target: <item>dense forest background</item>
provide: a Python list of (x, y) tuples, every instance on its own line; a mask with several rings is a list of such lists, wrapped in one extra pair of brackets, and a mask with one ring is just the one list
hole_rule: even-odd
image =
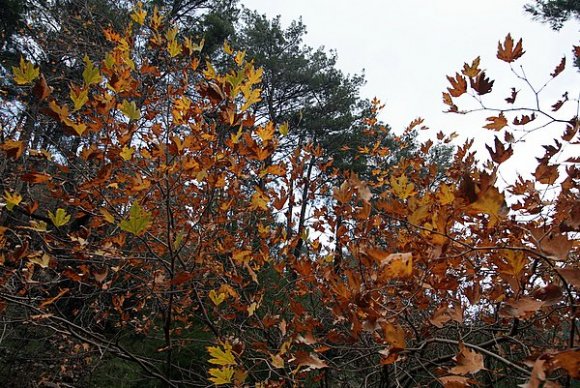
[[(380, 120), (381, 102), (360, 97), (364, 76), (344, 74), (337, 68), (336, 54), (304, 45), (305, 26), (298, 20), (288, 25), (242, 7), (236, 0), (26, 0), (0, 0), (0, 193), (0, 383), (13, 387), (284, 386), (359, 387), (432, 386), (574, 386), (580, 379), (578, 304), (580, 270), (578, 258), (580, 222), (578, 156), (580, 120), (561, 107), (579, 107), (577, 84), (555, 101), (542, 101), (542, 91), (563, 72), (579, 72), (580, 46), (546, 70), (546, 84), (534, 85), (515, 64), (525, 53), (524, 40), (509, 35), (500, 39), (496, 55), (519, 88), (496, 90), (479, 57), (466, 62), (449, 80), (442, 102), (450, 114), (470, 114), (461, 104), (471, 96), (489, 115), (483, 129), (496, 135), (484, 158), (473, 151), (475, 139), (453, 148), (454, 134), (433, 133), (430, 140), (419, 142), (417, 132), (428, 131), (420, 118), (399, 132)], [(544, 154), (532, 168), (532, 180), (520, 177), (506, 186), (497, 186), (499, 168), (531, 132), (545, 131)], [(531, 16), (555, 29), (580, 15), (577, 1), (538, 0), (525, 7)], [(517, 100), (521, 85), (534, 92), (536, 99), (528, 105)], [(487, 106), (485, 97), (492, 94), (502, 95), (503, 106)]]

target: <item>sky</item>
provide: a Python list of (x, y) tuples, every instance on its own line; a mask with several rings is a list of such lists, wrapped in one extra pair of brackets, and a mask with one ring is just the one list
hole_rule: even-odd
[[(338, 69), (351, 74), (364, 72), (367, 83), (361, 91), (363, 97), (369, 98), (378, 97), (386, 106), (380, 118), (400, 133), (415, 117), (422, 117), (433, 131), (421, 136), (431, 136), (435, 132), (458, 133), (457, 144), (471, 137), (476, 137), (476, 148), (488, 156), (484, 146), (492, 142), (495, 134), (482, 128), (490, 114), (481, 113), (464, 116), (442, 112), (447, 109), (442, 102), (441, 94), (449, 84), (445, 76), (461, 70), (464, 62), (470, 62), (477, 56), (481, 57), (481, 66), (495, 82), (493, 93), (483, 99), (490, 104), (503, 108), (512, 86), (520, 90), (519, 103), (534, 102), (533, 95), (523, 81), (519, 80), (511, 73), (509, 65), (496, 59), (497, 45), (509, 32), (516, 39), (522, 38), (526, 54), (516, 62), (514, 68), (521, 72), (520, 64), (533, 85), (542, 86), (563, 56), (567, 57), (568, 70), (549, 84), (539, 97), (547, 108), (557, 101), (564, 91), (568, 91), (571, 97), (578, 99), (580, 92), (580, 73), (572, 70), (572, 45), (580, 45), (580, 22), (570, 21), (558, 32), (552, 31), (548, 25), (534, 21), (522, 10), (527, 1), (513, 0), (491, 0), (481, 1), (459, 0), (360, 0), (356, 2), (344, 0), (242, 0), (242, 5), (271, 17), (280, 15), (284, 26), (301, 17), (307, 28), (305, 43), (310, 46), (336, 50), (338, 54)], [(525, 147), (524, 157), (506, 162), (507, 175), (524, 173), (533, 156), (542, 156), (541, 143), (546, 141), (546, 131), (538, 130), (531, 134), (517, 147)], [(561, 111), (562, 118), (571, 119), (576, 113), (578, 105), (566, 104)], [(463, 95), (460, 106), (475, 108), (474, 101)], [(561, 133), (562, 127), (547, 128), (552, 133)]]

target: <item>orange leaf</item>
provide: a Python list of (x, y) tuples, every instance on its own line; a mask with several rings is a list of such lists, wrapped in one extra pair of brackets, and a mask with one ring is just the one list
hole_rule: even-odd
[(454, 321), (460, 324), (464, 323), (463, 322), (463, 312), (460, 306), (451, 306), (451, 307), (446, 304), (437, 309), (433, 316), (429, 321), (436, 327), (441, 328), (449, 321)]
[(461, 74), (457, 73), (456, 74), (455, 78), (451, 77), (452, 76), (447, 76), (447, 78), (451, 84), (451, 86), (446, 89), (448, 90), (450, 95), (454, 97), (458, 97), (465, 93), (467, 90), (467, 81)]
[(491, 122), (487, 124), (482, 128), (490, 129), (493, 130), (498, 131), (507, 126), (507, 120), (503, 113), (500, 113), (500, 115), (496, 117), (496, 116), (489, 117), (485, 120), (487, 120)]
[(522, 45), (522, 39), (519, 40), (514, 48), (514, 41), (509, 33), (505, 39), (503, 46), (501, 42), (498, 42), (497, 58), (506, 62), (510, 63), (516, 60), (521, 57), (524, 53)]
[(481, 70), (479, 68), (480, 60), (480, 56), (476, 57), (469, 66), (467, 63), (464, 63), (462, 72), (466, 77), (473, 78), (477, 77)]
[(51, 175), (50, 175), (43, 173), (36, 172), (33, 172), (25, 174), (20, 178), (24, 181), (37, 184), (38, 183), (44, 183), (52, 179)]
[(450, 372), (456, 374), (460, 375), (473, 374), (485, 368), (483, 362), (483, 355), (471, 350), (465, 346), (461, 341), (459, 344), (459, 349), (460, 351), (455, 358), (457, 362), (456, 366), (450, 369)]
[(24, 150), (24, 143), (21, 141), (10, 140), (6, 140), (5, 142), (0, 145), (0, 149), (2, 149), (6, 153), (9, 158), (11, 158), (15, 160), (19, 158), (22, 154)]
[(556, 366), (561, 368), (567, 371), (570, 376), (575, 379), (580, 379), (580, 350), (576, 349), (572, 349), (556, 354), (554, 358)]

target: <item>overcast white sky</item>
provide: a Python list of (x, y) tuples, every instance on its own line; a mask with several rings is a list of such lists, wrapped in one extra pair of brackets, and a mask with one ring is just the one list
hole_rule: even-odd
[[(510, 87), (525, 88), (511, 74), (508, 65), (496, 59), (497, 44), (509, 31), (514, 38), (523, 38), (525, 54), (515, 65), (522, 65), (531, 81), (539, 87), (546, 81), (563, 56), (568, 58), (568, 70), (572, 68), (572, 44), (580, 45), (580, 25), (576, 22), (568, 22), (560, 32), (554, 32), (546, 25), (533, 21), (523, 10), (524, 0), (491, 0), (481, 1), (459, 0), (355, 0), (242, 0), (243, 5), (272, 17), (281, 14), (284, 27), (301, 16), (309, 31), (304, 42), (313, 47), (324, 46), (338, 51), (338, 67), (346, 73), (358, 73), (365, 69), (367, 84), (362, 91), (363, 97), (377, 97), (387, 105), (381, 119), (398, 131), (407, 126), (410, 121), (419, 116), (426, 119), (426, 124), (435, 130), (442, 130), (446, 133), (457, 131), (463, 138), (477, 136), (481, 145), (493, 138), (493, 134), (481, 128), (490, 114), (463, 116), (441, 113), (446, 108), (441, 101), (441, 93), (448, 85), (445, 76), (460, 70), (464, 62), (481, 55), (481, 66), (491, 78), (496, 80), (493, 94), (501, 101), (508, 96)], [(568, 71), (566, 77), (557, 78), (542, 95), (546, 106), (552, 105), (565, 90), (574, 98), (578, 98), (580, 91), (580, 72)], [(521, 159), (512, 161), (510, 169), (519, 170), (528, 162)], [(541, 155), (541, 149), (537, 146), (530, 154)], [(570, 119), (576, 112), (575, 107), (569, 106)], [(525, 95), (523, 90), (518, 97), (523, 103)], [(562, 127), (551, 130), (561, 134)], [(540, 140), (547, 135), (539, 133)]]

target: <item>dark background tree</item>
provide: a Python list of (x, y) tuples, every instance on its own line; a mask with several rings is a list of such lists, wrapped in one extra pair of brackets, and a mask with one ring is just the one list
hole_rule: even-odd
[(561, 29), (565, 22), (571, 19), (580, 19), (580, 2), (577, 0), (533, 0), (535, 2), (525, 5), (524, 9), (536, 19), (542, 22), (547, 23), (555, 30)]

